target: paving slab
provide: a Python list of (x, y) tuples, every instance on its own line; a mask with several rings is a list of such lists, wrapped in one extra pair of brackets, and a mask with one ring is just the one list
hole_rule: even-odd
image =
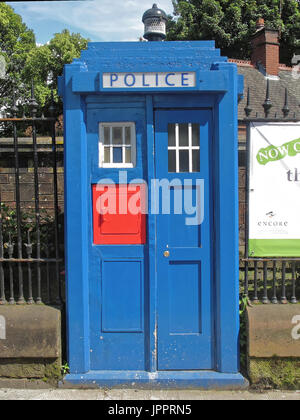
[(42, 390), (0, 389), (0, 400), (78, 400), (127, 401), (133, 400), (158, 401), (168, 400), (175, 401), (190, 400), (192, 401), (201, 400), (267, 400), (271, 401), (278, 400), (300, 400), (300, 391), (292, 392), (281, 392), (277, 391), (263, 392), (235, 391), (231, 392), (228, 391), (224, 392), (220, 391), (216, 392), (210, 391), (207, 392), (194, 390), (167, 391), (135, 390), (118, 389), (108, 390), (104, 389), (98, 390), (60, 390), (54, 389)]

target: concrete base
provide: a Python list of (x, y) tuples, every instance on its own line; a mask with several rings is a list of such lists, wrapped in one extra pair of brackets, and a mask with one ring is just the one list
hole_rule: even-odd
[(184, 371), (155, 372), (153, 373), (136, 371), (91, 371), (85, 374), (73, 374), (67, 375), (64, 381), (60, 386), (66, 388), (72, 388), (76, 387), (83, 388), (120, 388), (151, 389), (190, 389), (217, 390), (221, 389), (226, 390), (246, 389), (249, 385), (247, 380), (240, 374), (226, 374), (210, 371)]
[(248, 374), (252, 386), (267, 389), (273, 388), (278, 389), (300, 389), (300, 341), (298, 333), (300, 329), (299, 325), (300, 311), (300, 305), (289, 305), (259, 305), (247, 309), (249, 331), (248, 332), (248, 341), (249, 354), (248, 365)]
[(1, 389), (5, 389), (34, 390), (45, 390), (56, 389), (56, 387), (51, 385), (47, 382), (41, 380), (25, 379), (18, 379), (0, 378), (0, 391)]
[(56, 382), (62, 377), (61, 372), (61, 359), (25, 359), (0, 359), (0, 378), (13, 379), (42, 379), (50, 382), (54, 384)]
[(58, 381), (61, 376), (61, 313), (59, 309), (51, 307), (35, 305), (9, 306), (10, 305), (0, 306), (0, 324), (1, 329), (0, 340), (0, 378), (25, 379), (39, 378), (53, 382)]
[(247, 309), (249, 329), (249, 358), (270, 358), (274, 357), (289, 358), (300, 358), (300, 339), (297, 338), (296, 331), (300, 331), (300, 325), (297, 329), (297, 324), (300, 324), (300, 305), (294, 305), (290, 304), (286, 305), (273, 305), (258, 305)]

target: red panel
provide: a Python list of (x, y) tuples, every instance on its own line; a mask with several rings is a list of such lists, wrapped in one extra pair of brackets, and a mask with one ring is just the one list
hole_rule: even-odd
[(134, 185), (113, 185), (101, 186), (93, 185), (93, 223), (94, 245), (119, 245), (146, 244), (146, 216), (142, 210), (145, 206), (146, 200), (146, 190), (144, 185), (140, 184)]

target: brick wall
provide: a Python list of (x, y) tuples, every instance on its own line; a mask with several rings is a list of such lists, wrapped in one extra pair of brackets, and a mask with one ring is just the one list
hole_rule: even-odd
[(278, 76), (279, 70), (279, 50), (280, 46), (279, 41), (279, 31), (263, 28), (254, 35), (252, 42), (252, 48), (253, 48), (251, 60), (252, 64), (256, 65), (260, 62), (265, 69), (267, 74), (270, 75)]
[[(37, 142), (38, 144), (38, 157), (39, 165), (38, 169), (39, 179), (39, 194), (40, 208), (52, 214), (54, 209), (54, 194), (53, 171), (53, 157), (51, 147), (51, 139), (45, 138), (39, 138)], [(23, 141), (19, 138), (20, 187), (20, 193), (21, 207), (24, 209), (34, 209), (35, 205), (34, 172), (34, 166), (31, 139), (27, 139)], [(15, 185), (15, 159), (12, 147), (12, 139), (6, 139), (0, 138), (0, 195), (1, 201), (10, 206), (15, 207), (16, 200)], [(63, 196), (64, 192), (63, 156), (62, 147), (62, 139), (57, 139), (57, 144), (58, 148), (57, 157), (58, 185), (58, 199), (60, 210), (62, 213), (64, 209), (64, 200)]]

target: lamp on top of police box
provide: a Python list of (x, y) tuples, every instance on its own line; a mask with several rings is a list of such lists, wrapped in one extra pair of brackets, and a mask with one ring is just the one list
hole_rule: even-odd
[(168, 19), (167, 14), (163, 10), (158, 8), (157, 4), (154, 4), (152, 8), (146, 11), (143, 16), (142, 20), (145, 26), (145, 31), (144, 38), (150, 41), (163, 41), (166, 37), (166, 26)]

